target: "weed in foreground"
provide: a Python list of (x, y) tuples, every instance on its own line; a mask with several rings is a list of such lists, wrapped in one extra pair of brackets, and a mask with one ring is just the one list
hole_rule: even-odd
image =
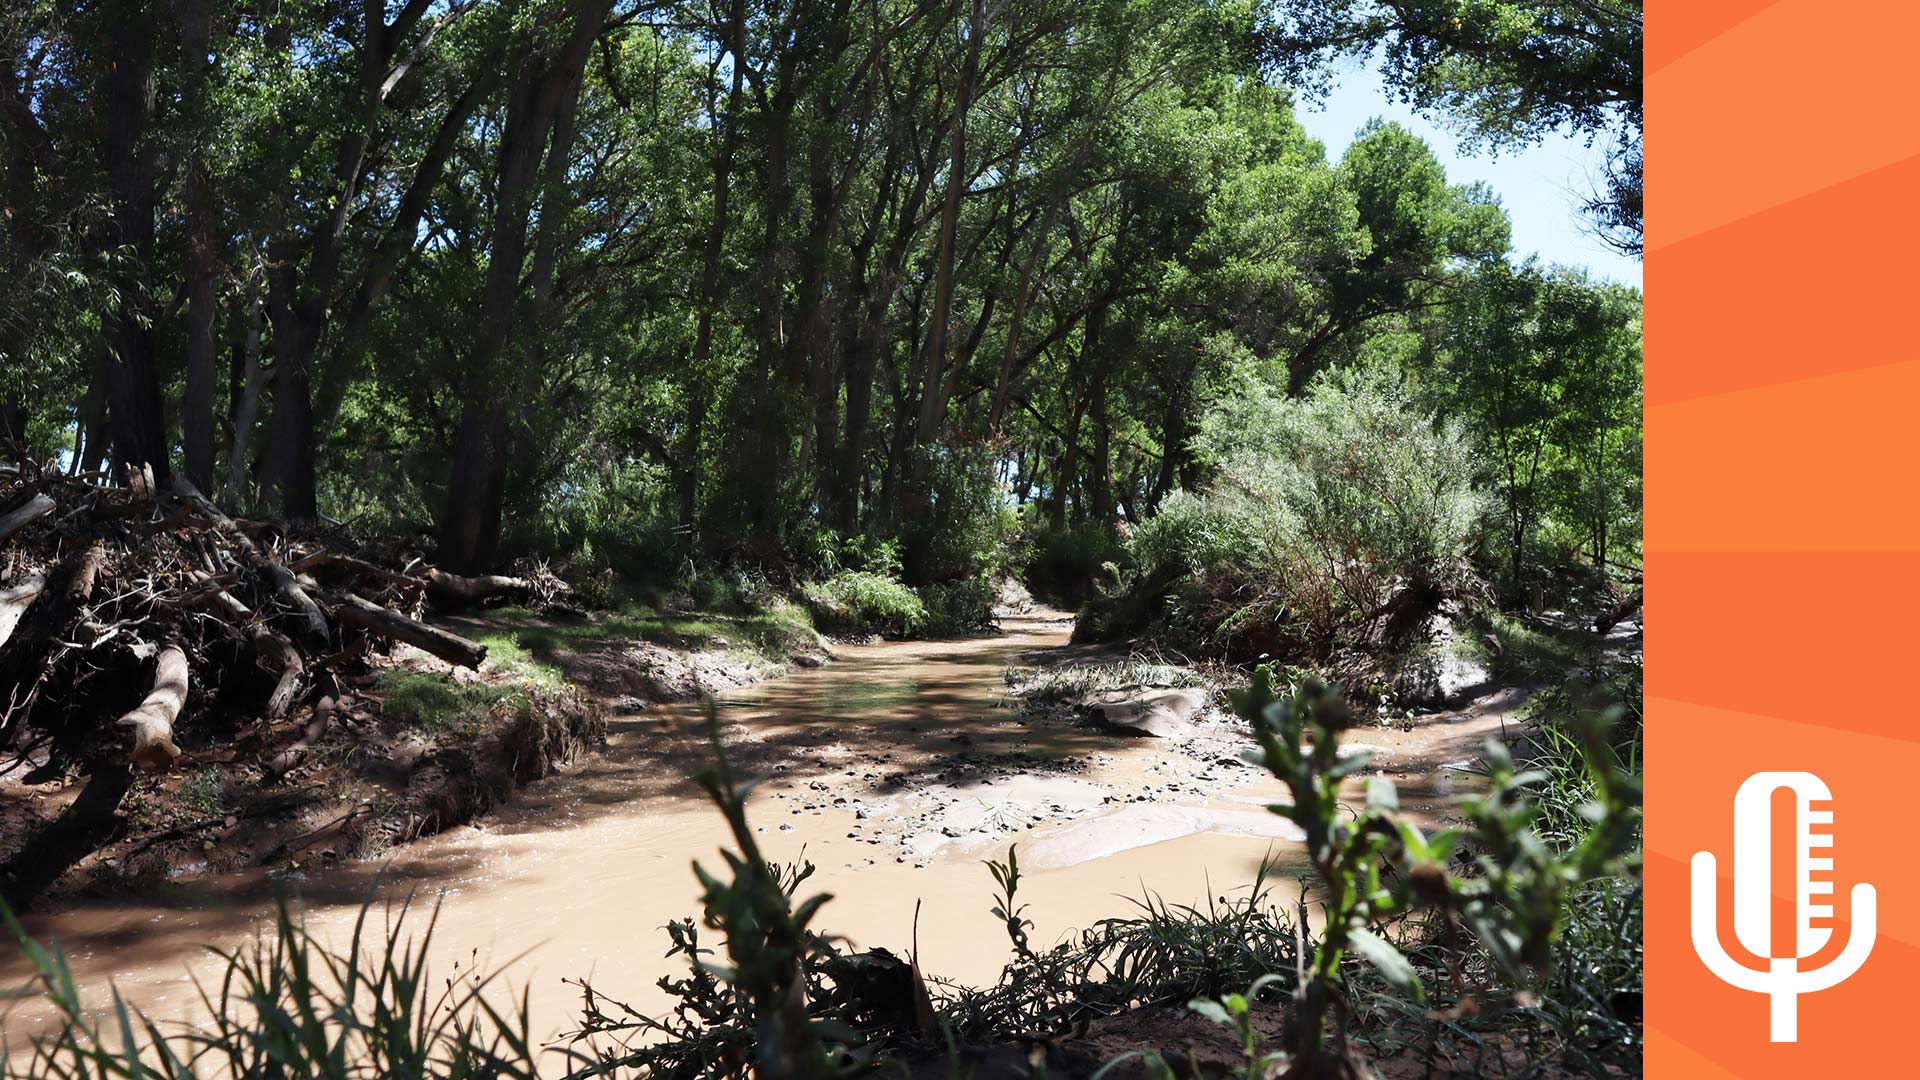
[(219, 954), (225, 965), (216, 985), (196, 984), (203, 1025), (168, 1030), (131, 1007), (115, 992), (104, 1015), (85, 1004), (62, 952), (32, 942), (10, 911), (0, 913), (33, 968), (33, 983), (21, 996), (37, 996), (52, 1006), (56, 1025), (16, 1057), (0, 1044), (0, 1078), (14, 1080), (180, 1080), (208, 1076), (286, 1080), (519, 1080), (537, 1075), (524, 997), (504, 1010), (488, 999), (492, 978), (473, 973), (434, 984), (426, 965), (438, 907), (417, 937), (411, 934), (409, 902), (390, 909), (384, 934), (369, 926), (373, 898), (362, 907), (346, 951), (333, 951), (314, 939), (281, 896), (273, 930), (247, 947)]

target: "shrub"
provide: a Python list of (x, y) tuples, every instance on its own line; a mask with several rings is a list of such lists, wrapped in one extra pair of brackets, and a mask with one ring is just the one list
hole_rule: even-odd
[(1256, 381), (1248, 383), (1205, 416), (1194, 448), (1217, 472), (1216, 482), (1206, 493), (1176, 493), (1135, 533), (1126, 550), (1130, 578), (1106, 602), (1104, 616), (1118, 633), (1132, 631), (1141, 620), (1170, 623), (1228, 653), (1327, 656), (1343, 648), (1403, 647), (1441, 597), (1463, 591), (1472, 580), (1465, 558), (1483, 502), (1473, 488), (1471, 448), (1459, 430), (1418, 409), (1396, 375), (1374, 367), (1323, 375), (1304, 398), (1283, 398)]
[(803, 586), (802, 596), (818, 627), (827, 632), (905, 635), (916, 632), (925, 623), (927, 612), (921, 598), (895, 578), (868, 571), (843, 571), (826, 579)]
[(983, 573), (998, 576), (1008, 565), (1012, 539), (1018, 531), (1018, 518), (994, 472), (995, 458), (985, 446), (954, 447), (938, 446), (921, 450), (925, 480), (909, 489), (902, 508), (900, 536), (907, 580), (922, 583), (946, 582)]
[(1092, 596), (1106, 566), (1118, 563), (1126, 557), (1126, 548), (1112, 529), (1102, 524), (1083, 524), (1055, 531), (1036, 514), (1026, 522), (1020, 567), (1025, 584), (1035, 595), (1076, 610)]
[(946, 637), (993, 632), (997, 627), (995, 611), (1000, 598), (1000, 585), (996, 579), (986, 574), (977, 575), (948, 583), (927, 585), (916, 591), (925, 609), (924, 634), (931, 637)]

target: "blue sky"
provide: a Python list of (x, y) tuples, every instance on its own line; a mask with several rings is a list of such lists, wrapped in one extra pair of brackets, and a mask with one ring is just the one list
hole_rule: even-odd
[(1325, 143), (1330, 158), (1337, 160), (1361, 126), (1376, 115), (1397, 122), (1429, 142), (1453, 182), (1485, 181), (1494, 191), (1512, 219), (1513, 247), (1519, 255), (1537, 253), (1547, 262), (1586, 267), (1595, 277), (1638, 286), (1642, 284), (1641, 261), (1611, 251), (1583, 230), (1577, 202), (1591, 188), (1603, 157), (1600, 146), (1590, 148), (1580, 139), (1557, 134), (1538, 145), (1497, 156), (1462, 154), (1450, 132), (1389, 98), (1376, 70), (1356, 65), (1338, 73), (1335, 90), (1323, 104), (1301, 100), (1296, 114), (1308, 133)]

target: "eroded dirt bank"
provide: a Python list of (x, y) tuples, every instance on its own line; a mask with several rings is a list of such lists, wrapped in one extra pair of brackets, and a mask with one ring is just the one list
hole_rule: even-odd
[[(1178, 904), (1246, 886), (1269, 853), (1288, 863), (1297, 851), (1288, 824), (1263, 810), (1278, 789), (1238, 757), (1246, 742), (1224, 715), (1203, 712), (1184, 739), (1142, 738), (1008, 706), (1007, 667), (1059, 656), (1072, 626), (1068, 615), (1044, 610), (1006, 619), (1004, 635), (965, 641), (884, 643), (840, 648), (837, 663), (720, 694), (719, 721), (740, 771), (772, 778), (756, 793), (750, 814), (772, 858), (816, 863), (808, 888), (834, 894), (819, 923), (859, 944), (908, 952), (918, 903), (920, 960), (928, 972), (961, 982), (990, 982), (1008, 955), (1003, 927), (987, 913), (990, 880), (980, 862), (1019, 842), (1036, 938), (1043, 941), (1133, 908), (1128, 899), (1151, 892)], [(716, 861), (725, 826), (690, 779), (707, 755), (705, 709), (689, 702), (615, 711), (606, 750), (568, 773), (527, 787), (486, 820), (401, 848), (379, 872), (384, 895), (441, 901), (436, 941), (441, 974), (508, 965), (510, 984), (529, 988), (537, 1031), (554, 1034), (571, 1026), (580, 991), (562, 980), (588, 977), (600, 992), (647, 1009), (664, 1004), (654, 982), (669, 970), (663, 924), (697, 912), (692, 860)], [(191, 1015), (196, 998), (188, 974), (209, 967), (204, 946), (231, 948), (250, 939), (271, 907), (271, 883), (259, 876), (208, 879), (158, 899), (88, 904), (32, 919), (31, 932), (61, 939), (81, 984), (104, 998), (108, 978), (131, 1000), (157, 1016)], [(1396, 779), (1409, 806), (1441, 812), (1487, 734), (1497, 734), (1513, 699), (1495, 696), (1465, 710), (1353, 734), (1375, 749), (1375, 765)], [(378, 871), (369, 865), (346, 867), (296, 886), (310, 925), (343, 941)], [(0, 959), (0, 981), (16, 982), (21, 968), (10, 952)], [(7, 1021), (25, 1031), (45, 1018), (29, 1007)]]

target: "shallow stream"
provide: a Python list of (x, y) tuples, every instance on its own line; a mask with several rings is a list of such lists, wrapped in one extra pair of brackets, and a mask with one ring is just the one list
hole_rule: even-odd
[[(1277, 787), (1237, 758), (1245, 739), (1219, 720), (1182, 745), (1023, 716), (1007, 702), (1005, 669), (1066, 647), (1071, 617), (1045, 610), (1006, 619), (1003, 635), (963, 641), (882, 643), (841, 648), (835, 663), (721, 695), (718, 715), (737, 770), (771, 779), (755, 792), (748, 814), (770, 859), (811, 861), (819, 868), (804, 888), (834, 895), (815, 924), (858, 945), (910, 952), (917, 907), (919, 960), (930, 976), (989, 984), (1009, 956), (1004, 925), (988, 913), (992, 880), (981, 862), (1018, 842), (1036, 944), (1134, 909), (1132, 899), (1152, 894), (1177, 905), (1248, 887), (1268, 853), (1297, 867), (1293, 827), (1265, 810)], [(574, 1025), (583, 977), (602, 993), (647, 1010), (666, 1004), (654, 982), (682, 966), (666, 959), (665, 923), (697, 912), (693, 861), (720, 868), (725, 824), (690, 778), (709, 756), (704, 708), (685, 704), (615, 716), (608, 748), (562, 775), (531, 786), (475, 827), (463, 827), (397, 850), (387, 865), (333, 869), (294, 885), (307, 921), (324, 940), (343, 943), (368, 891), (441, 903), (434, 943), (437, 972), (504, 969), (507, 984), (528, 989), (536, 1033), (558, 1034)], [(213, 970), (207, 946), (233, 949), (271, 925), (272, 885), (257, 876), (195, 883), (167, 896), (82, 904), (31, 918), (30, 932), (60, 941), (82, 988), (103, 1003), (109, 979), (133, 1003), (155, 1018), (188, 1018), (197, 1010), (191, 974)], [(1385, 728), (1355, 738), (1374, 745), (1410, 805), (1440, 807), (1497, 717), (1471, 710), (1407, 732)], [(6, 1019), (14, 1041), (47, 1022), (44, 1010), (25, 1004)], [(10, 947), (0, 951), (0, 986), (15, 987), (26, 974)]]

